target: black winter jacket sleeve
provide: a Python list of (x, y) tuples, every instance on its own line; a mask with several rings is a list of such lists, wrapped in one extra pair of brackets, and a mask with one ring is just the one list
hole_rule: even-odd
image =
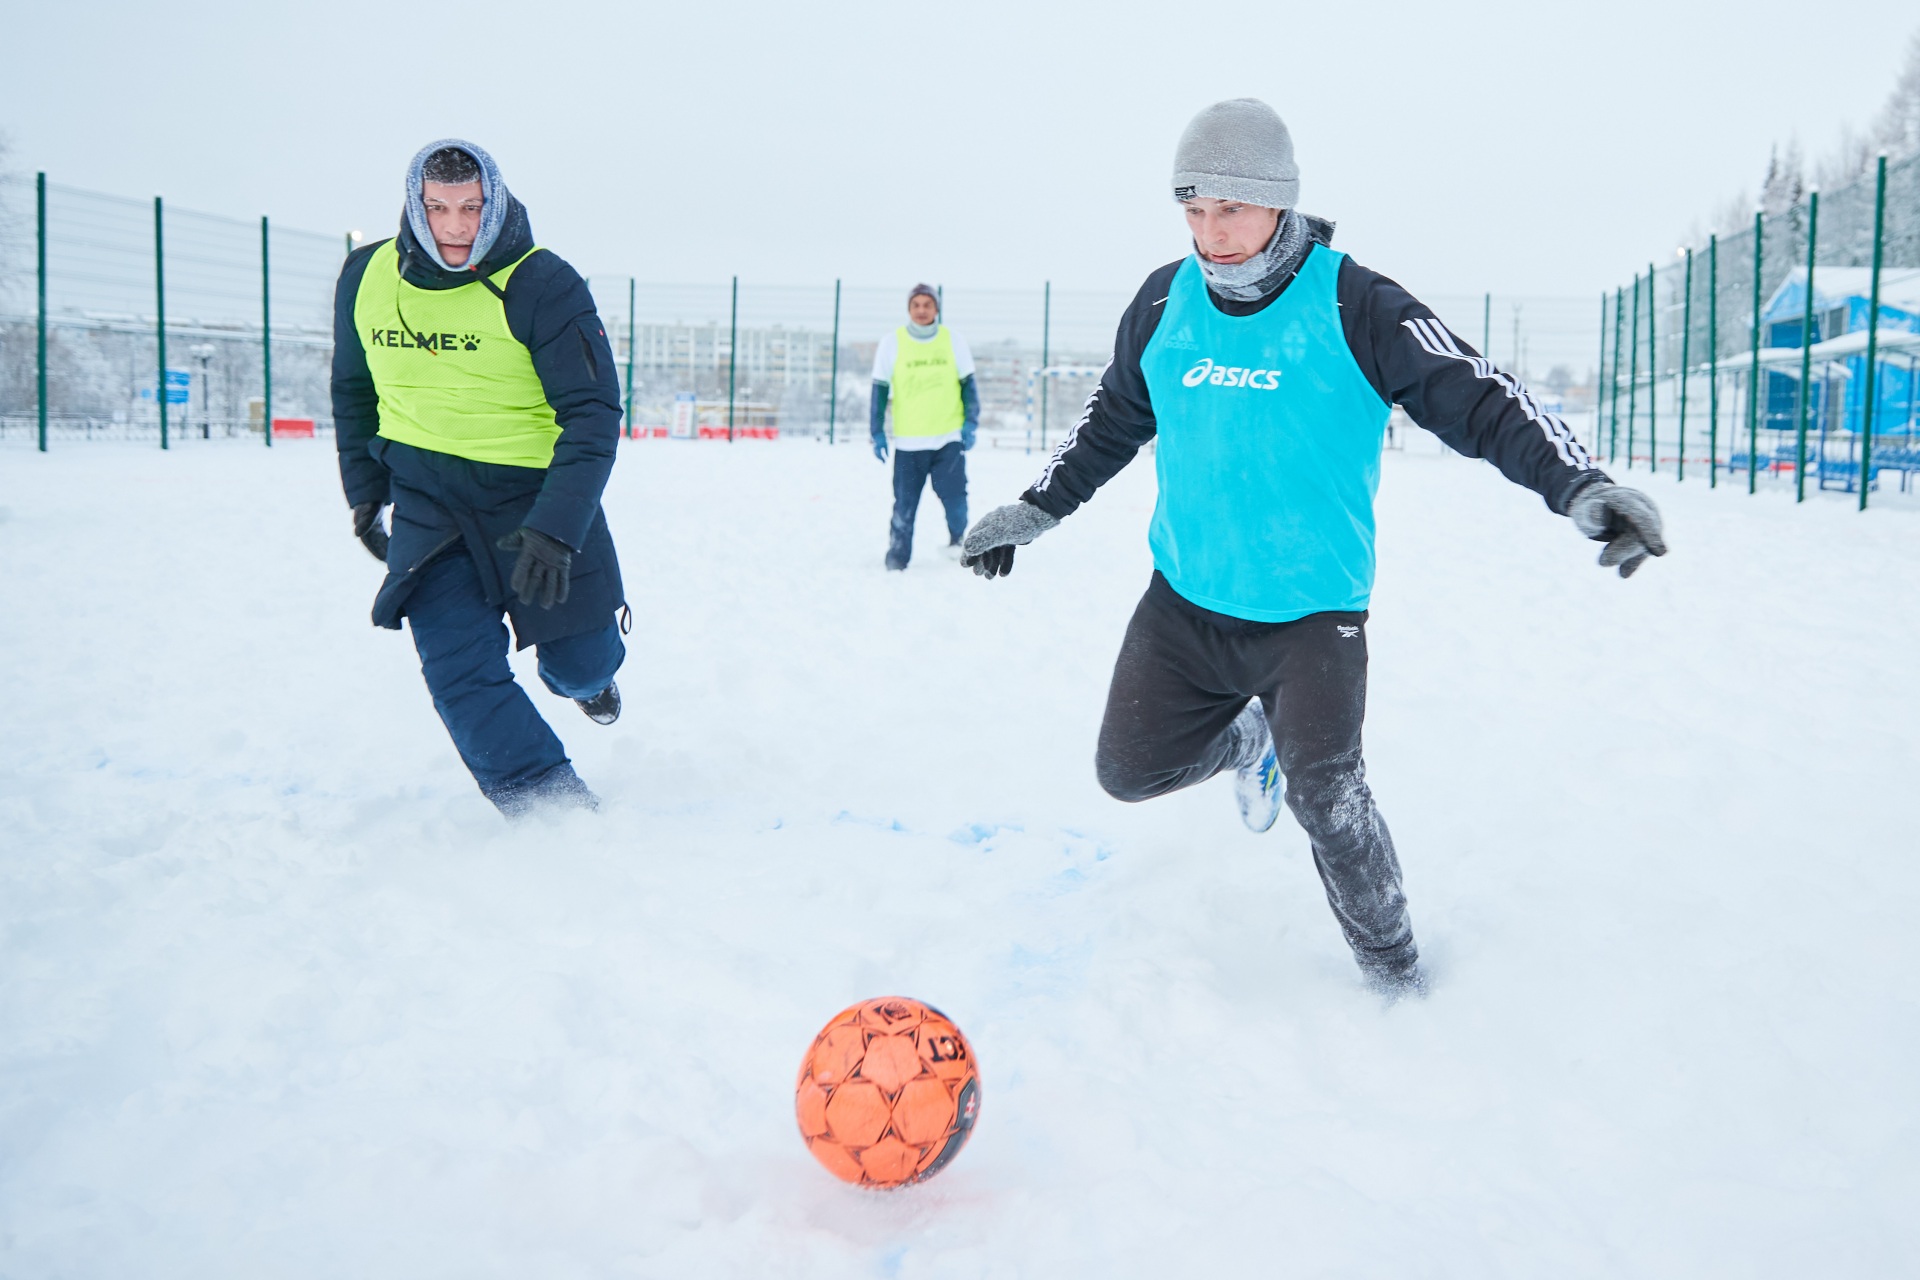
[(366, 502), (389, 503), (391, 478), (387, 468), (369, 454), (368, 447), (379, 431), (378, 396), (354, 318), (354, 303), (369, 260), (381, 241), (350, 253), (336, 285), (331, 380), (331, 399), (339, 467), (346, 500), (350, 507)]
[[(525, 524), (580, 550), (592, 525), (618, 448), (622, 412), (615, 361), (586, 283), (570, 265), (547, 250), (526, 259), (507, 281), (503, 306), (510, 333), (529, 349), (536, 375), (562, 429), (545, 480)], [(353, 315), (355, 298), (376, 243), (351, 254), (336, 286), (332, 397), (342, 483), (349, 505), (389, 499), (390, 476), (367, 449), (379, 429), (378, 397)]]
[[(1384, 402), (1401, 405), (1413, 420), (1463, 455), (1488, 459), (1511, 480), (1540, 494), (1550, 509), (1562, 515), (1576, 490), (1607, 477), (1562, 420), (1545, 412), (1522, 384), (1476, 353), (1395, 282), (1346, 258), (1341, 264), (1336, 287), (1345, 341), (1363, 375)], [(1061, 519), (1073, 512), (1152, 440), (1158, 428), (1139, 360), (1159, 323), (1179, 261), (1151, 274), (1119, 322), (1113, 357), (1075, 423), (1023, 499)], [(1208, 296), (1226, 314), (1255, 314), (1281, 295), (1285, 289), (1252, 304)]]
[(510, 331), (531, 353), (533, 365), (562, 430), (542, 490), (525, 524), (556, 538), (578, 551), (585, 543), (613, 465), (618, 446), (622, 415), (619, 384), (613, 354), (586, 282), (569, 264), (547, 250), (527, 259), (509, 279), (504, 306)]

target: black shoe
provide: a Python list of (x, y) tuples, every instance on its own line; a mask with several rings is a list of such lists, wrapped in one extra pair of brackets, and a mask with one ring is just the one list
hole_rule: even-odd
[(588, 718), (601, 725), (610, 725), (619, 718), (622, 704), (617, 684), (610, 682), (608, 686), (598, 694), (589, 699), (575, 699), (576, 704)]
[(570, 764), (562, 764), (532, 783), (483, 791), (506, 818), (518, 821), (543, 812), (552, 813), (575, 809), (595, 812), (599, 806), (598, 798), (578, 776)]
[(1368, 989), (1381, 998), (1388, 1006), (1410, 999), (1425, 999), (1430, 992), (1426, 971), (1416, 961), (1396, 968), (1362, 966), (1363, 980)]

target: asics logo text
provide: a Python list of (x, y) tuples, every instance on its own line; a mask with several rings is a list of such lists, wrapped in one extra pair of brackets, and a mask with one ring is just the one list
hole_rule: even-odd
[(1217, 365), (1211, 358), (1203, 358), (1182, 376), (1183, 386), (1195, 387), (1205, 383), (1216, 386), (1245, 388), (1259, 390), (1273, 390), (1279, 387), (1280, 370)]

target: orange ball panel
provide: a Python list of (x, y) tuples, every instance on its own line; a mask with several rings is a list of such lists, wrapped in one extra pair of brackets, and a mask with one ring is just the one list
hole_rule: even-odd
[(937, 1079), (924, 1077), (907, 1083), (892, 1108), (892, 1123), (894, 1131), (907, 1143), (918, 1147), (941, 1142), (955, 1119), (955, 1104), (945, 1085)]
[(825, 1135), (829, 1128), (826, 1116), (827, 1090), (814, 1081), (805, 1080), (796, 1095), (796, 1114), (802, 1134), (809, 1138)]
[(809, 1150), (827, 1170), (843, 1180), (855, 1184), (862, 1182), (864, 1175), (861, 1165), (847, 1149), (825, 1138), (809, 1141)]
[(859, 1153), (858, 1160), (868, 1180), (877, 1185), (889, 1187), (900, 1185), (912, 1177), (919, 1162), (920, 1151), (908, 1146), (897, 1137), (890, 1134), (874, 1145)]
[(922, 1073), (921, 1057), (910, 1035), (878, 1035), (870, 1041), (858, 1069), (858, 1077), (874, 1082), (890, 1097), (897, 1095), (906, 1083)]
[(866, 1033), (858, 1025), (834, 1025), (825, 1030), (817, 1040), (809, 1056), (815, 1078), (830, 1086), (849, 1078), (861, 1060), (866, 1048)]
[(869, 1082), (855, 1080), (838, 1087), (826, 1103), (825, 1112), (830, 1137), (844, 1145), (857, 1148), (867, 1146), (878, 1140), (887, 1127), (890, 1116), (889, 1104), (878, 1088)]
[(898, 997), (890, 997), (865, 1002), (858, 1007), (860, 1023), (870, 1028), (888, 1034), (913, 1029), (926, 1017), (927, 1009), (920, 1002)]
[(958, 1029), (944, 1019), (930, 1022), (921, 1028), (918, 1038), (918, 1051), (928, 1071), (942, 1079), (950, 1082), (962, 1080), (974, 1072), (971, 1049), (964, 1037)]

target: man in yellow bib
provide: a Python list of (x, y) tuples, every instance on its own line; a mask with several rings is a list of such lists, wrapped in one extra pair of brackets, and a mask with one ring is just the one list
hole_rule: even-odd
[[(626, 608), (618, 563), (600, 500), (615, 456), (621, 423), (620, 394), (612, 353), (585, 282), (567, 263), (533, 243), (525, 209), (508, 191), (491, 156), (471, 143), (449, 138), (423, 148), (410, 163), (400, 234), (350, 254), (336, 289), (332, 396), (341, 476), (356, 536), (389, 569), (372, 611), (375, 624), (396, 630), (407, 619), (435, 706), (482, 793), (510, 817), (542, 805), (595, 807), (558, 739), (512, 676), (507, 619), (518, 647), (537, 646), (541, 681), (601, 724), (612, 724), (621, 707), (614, 675), (626, 654), (616, 618)], [(390, 536), (380, 518), (393, 505)]]
[(894, 502), (886, 567), (903, 571), (910, 561), (917, 510), (928, 479), (946, 511), (950, 557), (957, 560), (967, 521), (964, 451), (973, 448), (979, 413), (973, 358), (963, 339), (939, 322), (939, 297), (931, 285), (919, 284), (911, 291), (908, 302), (909, 323), (886, 335), (878, 345), (874, 364), (870, 424), (875, 456), (884, 463), (888, 453), (886, 416), (890, 401), (893, 410)]

